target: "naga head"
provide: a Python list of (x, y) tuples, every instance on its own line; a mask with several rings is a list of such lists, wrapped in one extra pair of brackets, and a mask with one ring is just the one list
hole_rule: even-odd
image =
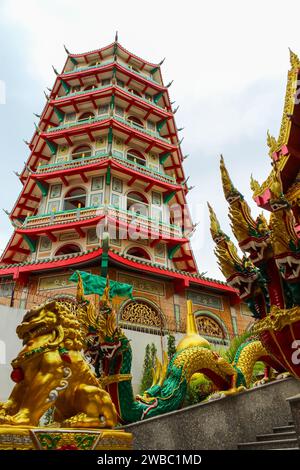
[(254, 265), (251, 260), (246, 257), (240, 258), (237, 252), (237, 250), (233, 243), (230, 239), (221, 229), (215, 213), (210, 205), (208, 204), (210, 215), (210, 228), (212, 237), (216, 244), (215, 253), (218, 260), (218, 264), (229, 285), (238, 290), (241, 299), (245, 300), (250, 297), (252, 293), (259, 276), (259, 270)]
[(270, 243), (269, 239), (270, 231), (268, 224), (263, 214), (260, 214), (255, 220), (251, 215), (251, 211), (249, 206), (242, 195), (234, 186), (231, 180), (225, 165), (223, 157), (221, 157), (220, 166), (221, 175), (224, 194), (226, 199), (229, 204), (229, 216), (233, 233), (239, 244), (239, 246), (243, 252), (248, 254), (253, 263), (258, 263), (264, 259), (269, 254), (266, 252), (270, 251)]
[(159, 405), (162, 394), (162, 390), (165, 379), (166, 379), (169, 362), (167, 353), (164, 351), (162, 363), (156, 356), (155, 368), (152, 369), (152, 383), (150, 387), (144, 391), (143, 395), (137, 395), (136, 400), (145, 406), (144, 412), (144, 416), (148, 415), (153, 409), (152, 414)]
[(273, 249), (276, 264), (283, 278), (287, 281), (298, 282), (300, 277), (300, 240), (295, 229), (295, 219), (292, 210), (289, 208), (285, 208), (272, 213), (270, 221), (271, 231), (271, 242)]

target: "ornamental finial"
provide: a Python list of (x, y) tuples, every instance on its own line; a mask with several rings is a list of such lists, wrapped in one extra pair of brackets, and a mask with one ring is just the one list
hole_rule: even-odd
[(215, 213), (211, 205), (207, 201), (208, 210), (209, 208), (210, 226), (210, 230), (213, 240), (215, 241), (219, 238), (222, 231), (221, 230), (219, 222)]
[(69, 55), (70, 53), (66, 46), (64, 44), (63, 46), (64, 48), (66, 53)]
[(56, 75), (60, 75), (59, 74), (55, 67), (52, 65), (53, 70)]
[(233, 196), (235, 200), (236, 198), (241, 196), (240, 194), (234, 186), (232, 182), (226, 167), (225, 164), (224, 159), (222, 153), (220, 156), (220, 169), (223, 188), (225, 198), (230, 204), (233, 200)]
[(161, 66), (164, 62), (166, 58), (165, 57), (159, 62), (158, 66)]
[(116, 31), (115, 36), (115, 42), (118, 42), (118, 31)]
[(261, 189), (261, 187), (257, 180), (253, 178), (253, 176), (251, 173), (250, 186), (254, 194), (255, 195), (259, 193)]
[(292, 68), (300, 68), (300, 61), (296, 53), (294, 53), (289, 47), (290, 57), (290, 63)]
[(272, 154), (277, 151), (278, 144), (275, 138), (275, 137), (270, 134), (269, 130), (267, 130), (267, 144), (269, 148), (269, 155), (272, 159)]

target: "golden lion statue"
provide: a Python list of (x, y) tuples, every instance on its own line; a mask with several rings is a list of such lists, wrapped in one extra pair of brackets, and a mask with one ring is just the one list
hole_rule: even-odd
[(24, 347), (16, 359), (12, 361), (13, 371), (11, 376), (16, 384), (7, 402), (0, 404), (0, 424), (23, 426), (38, 426), (41, 418), (49, 408), (55, 407), (55, 420), (62, 427), (69, 427), (110, 428), (117, 424), (117, 416), (115, 408), (108, 393), (102, 389), (90, 367), (81, 354), (84, 345), (91, 313), (94, 307), (82, 298), (75, 300), (68, 298), (62, 298), (50, 301), (27, 312), (22, 322), (17, 329), (17, 334), (23, 341)]

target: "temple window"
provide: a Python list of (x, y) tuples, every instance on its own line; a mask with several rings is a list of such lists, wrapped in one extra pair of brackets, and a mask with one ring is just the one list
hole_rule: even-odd
[(133, 124), (135, 126), (140, 128), (144, 128), (144, 125), (142, 121), (138, 118), (134, 116), (128, 116), (127, 120)]
[(124, 88), (125, 84), (124, 81), (123, 81), (119, 79), (117, 79), (117, 85), (120, 87)]
[(127, 254), (134, 257), (142, 259), (151, 260), (150, 256), (149, 255), (143, 248), (137, 247), (133, 247), (127, 250)]
[(122, 107), (118, 106), (116, 106), (115, 109), (115, 114), (121, 117), (125, 116), (124, 115), (124, 109)]
[(92, 90), (97, 87), (96, 86), (95, 84), (91, 84), (87, 86), (84, 88), (85, 91)]
[(76, 113), (66, 113), (64, 117), (64, 122), (74, 122), (76, 119)]
[(101, 115), (103, 115), (108, 114), (109, 110), (109, 104), (107, 104), (99, 106), (98, 110), (98, 114)]
[(130, 88), (129, 87), (128, 91), (133, 94), (139, 97), (142, 97), (142, 94), (138, 91), (134, 89)]
[(110, 78), (106, 78), (101, 81), (102, 86), (107, 86), (111, 84), (111, 80)]
[(156, 130), (156, 126), (154, 122), (150, 120), (148, 120), (147, 123), (147, 128), (152, 131), (155, 132)]
[(162, 314), (156, 306), (150, 302), (145, 299), (138, 299), (126, 302), (124, 306), (121, 309), (119, 319), (122, 326), (128, 329), (136, 329), (139, 331), (143, 331), (147, 333), (158, 334), (162, 334), (163, 330), (165, 327), (165, 320)]
[(66, 195), (64, 199), (64, 210), (73, 210), (78, 208), (82, 208), (86, 207), (86, 191), (82, 188), (72, 188)]
[(94, 114), (91, 112), (86, 112), (82, 114), (79, 117), (78, 121), (82, 121), (87, 120), (94, 118)]
[(92, 155), (92, 151), (90, 147), (87, 145), (81, 145), (83, 146), (76, 147), (73, 151), (71, 156), (72, 160), (77, 160), (77, 159), (90, 157)]
[(138, 216), (141, 215), (147, 217), (148, 217), (149, 213), (149, 208), (147, 199), (141, 193), (133, 191), (132, 191), (127, 194), (127, 210), (133, 213)]
[(146, 159), (144, 155), (140, 152), (136, 150), (132, 149), (129, 149), (127, 152), (127, 160), (139, 165), (146, 166)]
[(69, 254), (78, 253), (79, 253), (82, 251), (80, 247), (78, 245), (74, 244), (68, 244), (61, 246), (56, 252), (54, 256), (61, 256)]

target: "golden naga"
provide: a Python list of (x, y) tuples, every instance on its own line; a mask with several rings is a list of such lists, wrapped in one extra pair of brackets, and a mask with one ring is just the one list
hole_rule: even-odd
[(22, 322), (17, 329), (17, 334), (23, 341), (24, 347), (16, 359), (12, 361), (13, 370), (12, 379), (17, 382), (7, 402), (0, 404), (0, 424), (15, 426), (38, 426), (42, 417), (49, 408), (55, 407), (54, 419), (58, 426), (69, 428), (110, 428), (116, 425), (117, 421), (116, 411), (109, 395), (100, 385), (89, 365), (85, 360), (81, 352), (84, 348), (87, 328), (95, 314), (92, 304), (85, 300), (79, 281), (77, 300), (67, 297), (50, 301), (27, 312)]
[(254, 262), (259, 261), (264, 257), (264, 253), (267, 248), (269, 248), (269, 229), (268, 224), (263, 214), (259, 215), (255, 221), (251, 215), (251, 211), (249, 206), (240, 192), (234, 187), (224, 162), (223, 156), (221, 156), (220, 165), (220, 169), (224, 194), (226, 199), (229, 204), (229, 216), (233, 233), (238, 242), (241, 249), (250, 255), (250, 259)]

